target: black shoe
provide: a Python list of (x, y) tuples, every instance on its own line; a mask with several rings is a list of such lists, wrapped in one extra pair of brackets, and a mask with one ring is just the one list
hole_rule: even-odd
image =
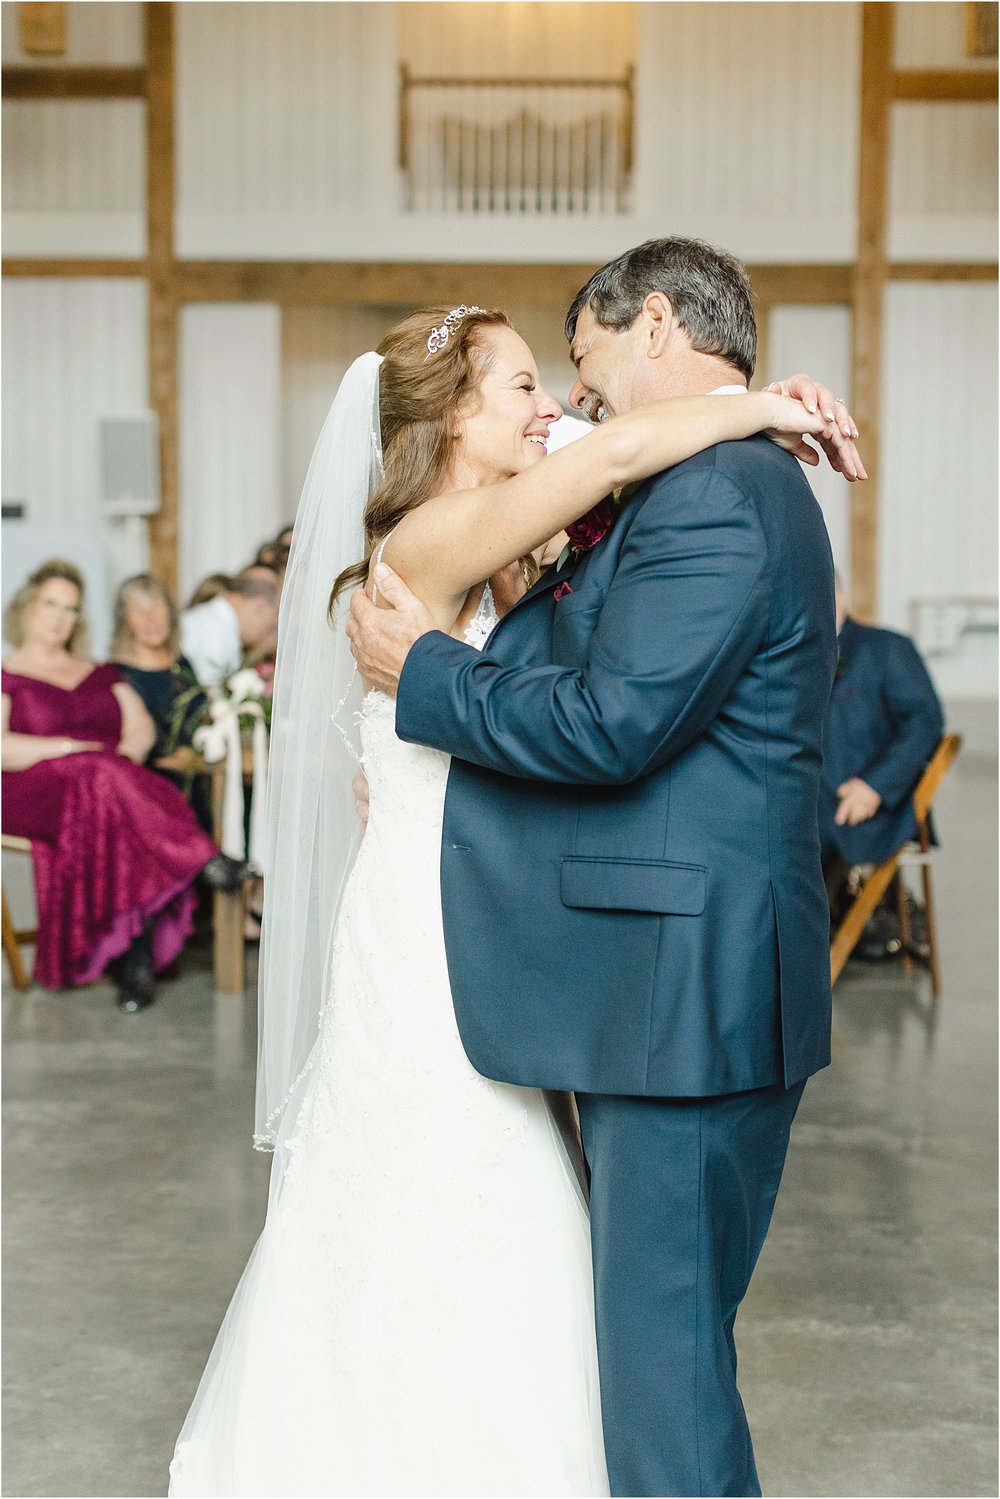
[(117, 1005), (124, 1011), (132, 1013), (149, 1006), (155, 1000), (155, 979), (153, 971), (149, 931), (143, 931), (133, 942), (127, 951), (110, 966), (110, 970), (118, 985)]
[(119, 1009), (126, 1013), (134, 1013), (149, 1007), (155, 1000), (155, 990), (135, 988), (122, 985), (118, 993), (116, 1002)]
[(878, 906), (866, 925), (856, 946), (853, 956), (867, 962), (880, 962), (898, 955), (902, 947), (901, 929), (897, 913), (884, 906)]
[(201, 879), (211, 890), (231, 892), (240, 888), (249, 876), (249, 864), (245, 861), (238, 861), (219, 851), (210, 858), (201, 871)]

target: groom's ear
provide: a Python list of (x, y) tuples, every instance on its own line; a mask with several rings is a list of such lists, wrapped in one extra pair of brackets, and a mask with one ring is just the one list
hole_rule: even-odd
[(660, 292), (652, 292), (644, 300), (640, 314), (643, 325), (642, 332), (648, 358), (659, 358), (665, 352), (677, 327), (670, 298)]

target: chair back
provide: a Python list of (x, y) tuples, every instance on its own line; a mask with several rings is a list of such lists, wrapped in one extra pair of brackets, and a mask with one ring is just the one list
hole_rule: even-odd
[(942, 783), (952, 766), (963, 744), (962, 735), (952, 732), (943, 737), (923, 773), (913, 795), (914, 808), (918, 822), (925, 822), (934, 799)]
[[(913, 803), (918, 824), (919, 845), (905, 844), (871, 871), (842, 920), (831, 942), (831, 982), (836, 982), (870, 918), (892, 882), (902, 860), (908, 860), (911, 850), (922, 865), (932, 990), (936, 1000), (940, 990), (940, 972), (936, 942), (936, 921), (934, 913), (930, 868), (930, 832), (927, 821), (933, 800), (962, 746), (962, 736), (948, 733), (943, 737), (928, 763), (913, 793)], [(903, 958), (907, 973), (912, 968), (908, 922), (901, 904), (900, 915), (903, 937)]]

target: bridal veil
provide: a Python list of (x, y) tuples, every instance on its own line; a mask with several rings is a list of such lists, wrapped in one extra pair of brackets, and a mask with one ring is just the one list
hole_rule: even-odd
[(349, 593), (341, 595), (331, 624), (327, 611), (330, 591), (338, 573), (365, 555), (364, 511), (382, 473), (378, 396), (380, 355), (369, 352), (356, 359), (345, 375), (319, 437), (299, 503), (280, 608), (266, 805), (267, 818), (264, 901), (258, 987), (259, 1016), (255, 1148), (273, 1150), (283, 1110), (310, 1057), (329, 985), (332, 934), (341, 896), (361, 839), (351, 784), (360, 755), (356, 720), (363, 693), (345, 632)]

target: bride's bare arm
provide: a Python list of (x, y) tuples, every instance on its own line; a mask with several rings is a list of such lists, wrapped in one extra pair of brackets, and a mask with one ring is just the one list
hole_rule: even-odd
[(651, 476), (719, 442), (745, 438), (767, 429), (818, 436), (828, 427), (823, 415), (808, 412), (801, 403), (770, 392), (669, 398), (624, 413), (503, 483), (433, 497), (403, 519), (388, 542), (385, 559), (429, 606), (457, 609), (471, 586), (546, 543), (616, 487)]

